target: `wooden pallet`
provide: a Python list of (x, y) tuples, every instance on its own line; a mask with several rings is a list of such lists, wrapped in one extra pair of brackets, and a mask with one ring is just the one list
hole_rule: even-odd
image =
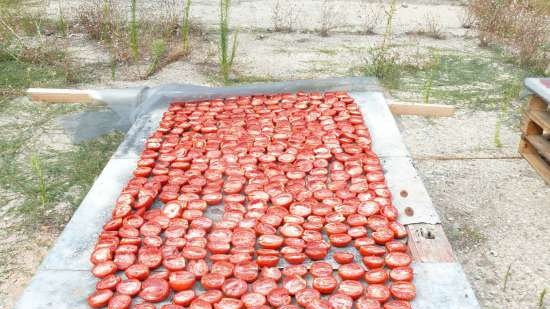
[(550, 184), (550, 113), (548, 103), (544, 101), (539, 95), (533, 95), (530, 100), (524, 114), (521, 129), (522, 134), (518, 152), (528, 161), (544, 180), (548, 184)]

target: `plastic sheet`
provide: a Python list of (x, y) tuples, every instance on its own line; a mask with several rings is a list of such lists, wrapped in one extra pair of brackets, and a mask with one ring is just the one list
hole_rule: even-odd
[(169, 103), (175, 100), (192, 101), (243, 95), (258, 94), (266, 94), (305, 91), (368, 91), (381, 90), (376, 78), (364, 77), (347, 77), (345, 78), (337, 78), (314, 80), (302, 80), (244, 85), (239, 86), (214, 88), (202, 86), (181, 84), (170, 84), (153, 87), (139, 87), (120, 89), (95, 90), (91, 92), (92, 99), (105, 103), (108, 108), (104, 110), (83, 112), (61, 117), (60, 122), (75, 142), (79, 142), (97, 137), (115, 130), (126, 132), (139, 117), (159, 109), (166, 109)]

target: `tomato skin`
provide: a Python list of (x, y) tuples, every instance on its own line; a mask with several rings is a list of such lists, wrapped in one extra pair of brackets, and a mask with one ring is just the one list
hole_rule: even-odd
[(354, 256), (352, 253), (340, 251), (339, 252), (335, 252), (333, 255), (334, 260), (338, 263), (341, 264), (347, 264), (353, 262), (354, 258)]
[(323, 277), (332, 275), (333, 270), (332, 265), (326, 262), (320, 261), (316, 261), (318, 262), (315, 262), (311, 265), (310, 272), (313, 277)]
[(409, 302), (400, 300), (391, 300), (384, 304), (384, 309), (411, 309), (412, 307)]
[(252, 307), (262, 306), (265, 305), (267, 301), (265, 296), (259, 293), (249, 292), (240, 297), (245, 307), (249, 308)]
[(135, 279), (125, 279), (127, 280), (123, 280), (117, 284), (116, 289), (117, 293), (122, 294), (133, 296), (137, 295), (139, 292), (141, 288), (141, 283), (139, 280)]
[(387, 271), (382, 268), (377, 268), (369, 270), (365, 273), (364, 280), (369, 284), (379, 284), (383, 283), (387, 281), (389, 277)]
[(138, 296), (146, 301), (153, 302), (159, 302), (165, 300), (170, 294), (170, 288), (169, 284), (165, 279), (157, 278), (150, 278), (146, 279), (142, 284), (142, 288)]
[(358, 280), (363, 276), (365, 272), (363, 268), (359, 265), (355, 263), (348, 263), (350, 264), (345, 264), (340, 266), (338, 270), (338, 273), (340, 277), (344, 280)]
[(100, 289), (95, 291), (86, 299), (91, 308), (99, 308), (103, 307), (107, 305), (114, 294), (111, 290), (107, 289)]
[(252, 284), (252, 291), (256, 293), (266, 296), (274, 289), (278, 287), (277, 282), (277, 281), (271, 278), (265, 278), (265, 277), (257, 280), (253, 283)]
[(407, 254), (402, 252), (390, 252), (390, 253), (386, 255), (385, 260), (386, 265), (390, 268), (392, 268), (408, 266), (412, 261), (411, 257)]
[(378, 284), (371, 284), (367, 286), (366, 295), (369, 298), (371, 298), (379, 301), (383, 303), (387, 301), (390, 297), (391, 295), (389, 290), (386, 286)]
[(240, 297), (247, 292), (248, 288), (248, 286), (247, 282), (241, 279), (235, 278), (230, 278), (223, 283), (222, 288), (223, 293), (229, 297), (235, 298), (239, 298)]
[(146, 266), (142, 264), (133, 264), (132, 266), (128, 267), (125, 271), (126, 276), (130, 279), (136, 279), (140, 281), (142, 281), (146, 279), (149, 275), (149, 268)]
[(385, 246), (388, 252), (401, 252), (406, 253), (408, 249), (407, 245), (405, 243), (397, 241), (390, 241), (385, 244)]
[(408, 301), (413, 300), (416, 296), (416, 289), (415, 287), (412, 283), (405, 281), (401, 282), (393, 282), (390, 288), (390, 292), (393, 297), (398, 300), (404, 300)]
[(207, 290), (212, 289), (217, 289), (221, 288), (225, 280), (225, 276), (223, 274), (212, 272), (213, 273), (208, 273), (202, 276), (201, 281), (202, 286)]
[(411, 267), (407, 266), (403, 267), (399, 267), (393, 268), (390, 272), (390, 278), (395, 281), (412, 281), (413, 277), (413, 271)]
[(310, 288), (306, 288), (297, 292), (295, 295), (296, 300), (299, 305), (304, 306), (305, 306), (310, 303), (315, 299), (319, 299), (321, 297), (321, 293), (318, 290)]
[(336, 288), (338, 284), (335, 278), (331, 276), (325, 276), (321, 277), (315, 277), (313, 281), (313, 288), (314, 288), (322, 294), (329, 294), (333, 292)]
[(144, 302), (137, 304), (132, 307), (132, 309), (156, 309), (156, 306), (153, 304), (145, 302)]
[(100, 280), (96, 285), (96, 289), (99, 290), (107, 289), (114, 290), (116, 286), (122, 279), (119, 277), (115, 275), (109, 275)]
[(108, 305), (108, 309), (126, 309), (130, 307), (132, 299), (130, 296), (121, 294), (116, 294), (118, 295), (115, 295), (109, 300)]
[(238, 299), (230, 298), (222, 298), (219, 302), (214, 304), (214, 308), (217, 309), (239, 309), (243, 307), (244, 305), (242, 301)]
[(184, 290), (186, 291), (181, 291), (175, 294), (174, 293), (173, 299), (172, 301), (176, 304), (182, 306), (189, 306), (189, 305), (196, 297), (196, 293), (192, 290)]
[(328, 300), (332, 308), (347, 309), (351, 309), (353, 306), (353, 302), (354, 304), (353, 298), (348, 295), (341, 293), (336, 293), (332, 295), (331, 295)]
[(108, 276), (112, 275), (116, 272), (118, 268), (116, 264), (114, 262), (110, 261), (106, 261), (98, 264), (93, 267), (92, 270), (93, 275), (99, 278), (104, 278)]
[(364, 257), (363, 258), (363, 262), (365, 266), (369, 269), (381, 268), (384, 266), (385, 262), (384, 258), (383, 258), (379, 256), (366, 256)]
[(382, 307), (379, 301), (372, 298), (370, 298), (366, 296), (363, 296), (357, 300), (356, 303), (356, 309), (382, 309)]
[(192, 273), (188, 271), (178, 271), (170, 273), (169, 278), (169, 282), (170, 288), (171, 288), (176, 291), (181, 291), (190, 289), (195, 283), (195, 275)]
[(274, 288), (267, 296), (267, 300), (269, 304), (275, 307), (279, 307), (290, 304), (291, 300), (291, 296), (289, 294), (288, 290), (284, 288)]
[(223, 297), (223, 295), (222, 291), (218, 290), (209, 290), (204, 293), (198, 296), (197, 299), (198, 300), (199, 300), (205, 301), (211, 304), (219, 302)]
[(252, 261), (245, 261), (247, 262), (242, 262), (236, 265), (235, 266), (234, 271), (234, 275), (235, 277), (243, 280), (249, 283), (255, 281), (257, 278), (259, 274), (259, 268), (256, 262)]

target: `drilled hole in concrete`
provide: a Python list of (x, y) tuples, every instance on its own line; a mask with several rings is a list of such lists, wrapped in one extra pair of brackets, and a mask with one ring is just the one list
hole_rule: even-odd
[(400, 196), (404, 198), (406, 198), (408, 196), (408, 192), (405, 190), (401, 190), (400, 192)]
[(410, 217), (414, 215), (414, 210), (410, 207), (406, 207), (405, 210), (405, 214)]

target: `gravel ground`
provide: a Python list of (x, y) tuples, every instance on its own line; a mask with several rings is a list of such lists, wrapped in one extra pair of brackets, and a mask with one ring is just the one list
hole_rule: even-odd
[[(495, 113), (485, 112), (459, 112), (455, 117), (432, 120), (434, 124), (428, 124), (426, 119), (417, 117), (402, 117), (399, 122), (402, 134), (415, 160), (415, 164), (440, 215), (444, 228), (458, 259), (462, 264), (483, 308), (489, 309), (510, 308), (538, 308), (540, 294), (550, 286), (550, 240), (547, 219), (550, 215), (550, 187), (546, 185), (524, 159), (495, 159), (497, 158), (518, 156), (516, 149), (519, 141), (519, 131), (504, 126), (501, 133), (503, 148), (497, 149), (493, 143)], [(432, 157), (462, 157), (456, 160), (441, 160), (425, 159)], [(547, 298), (542, 307), (550, 306), (550, 302)], [(469, 157), (482, 159), (465, 159)]]

